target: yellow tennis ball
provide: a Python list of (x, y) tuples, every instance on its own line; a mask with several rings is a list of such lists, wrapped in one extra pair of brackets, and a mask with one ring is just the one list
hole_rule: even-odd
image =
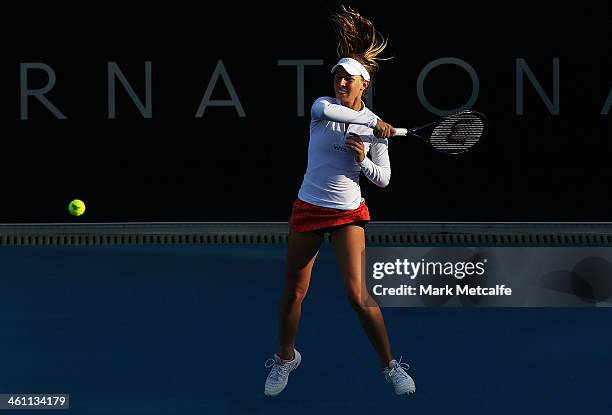
[(85, 211), (85, 203), (79, 199), (75, 199), (70, 202), (70, 203), (68, 207), (70, 214), (74, 216), (78, 216), (82, 215)]

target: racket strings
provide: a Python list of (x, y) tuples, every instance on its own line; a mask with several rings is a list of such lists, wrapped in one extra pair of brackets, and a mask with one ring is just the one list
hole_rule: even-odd
[(433, 130), (430, 137), (430, 144), (439, 150), (450, 153), (458, 153), (466, 150), (478, 142), (483, 134), (485, 127), (484, 121), (478, 116), (474, 114), (460, 114), (456, 116), (451, 116), (441, 121)]

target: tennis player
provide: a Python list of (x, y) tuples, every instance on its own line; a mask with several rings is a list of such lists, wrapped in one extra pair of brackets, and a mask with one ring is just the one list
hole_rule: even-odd
[(384, 377), (394, 387), (395, 393), (401, 395), (415, 393), (415, 383), (407, 373), (408, 365), (393, 358), (383, 317), (380, 308), (362, 294), (362, 255), (365, 249), (365, 225), (370, 219), (370, 214), (360, 191), (359, 180), (361, 173), (378, 187), (385, 187), (389, 182), (391, 173), (387, 139), (396, 131), (366, 107), (362, 98), (378, 65), (378, 55), (387, 47), (387, 40), (381, 40), (371, 21), (350, 8), (343, 7), (331, 17), (338, 40), (337, 52), (339, 59), (332, 69), (335, 97), (319, 97), (312, 105), (307, 169), (292, 209), (285, 271), (285, 284), (280, 301), (280, 349), (265, 365), (271, 369), (265, 383), (265, 395), (277, 396), (288, 383), (289, 374), (300, 365), (301, 355), (295, 348), (296, 335), (301, 312), (301, 305), (309, 286), (312, 269), (325, 233), (329, 232), (335, 255), (337, 259), (348, 299), (358, 315), (361, 325), (378, 355)]

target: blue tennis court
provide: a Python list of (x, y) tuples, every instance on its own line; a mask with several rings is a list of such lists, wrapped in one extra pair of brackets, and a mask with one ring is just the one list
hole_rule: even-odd
[(397, 409), (403, 413), (528, 414), (606, 413), (611, 406), (610, 379), (612, 372), (612, 308), (383, 308), (395, 356), (408, 363), (418, 386), (416, 395), (398, 398), (380, 374), (377, 359), (344, 295), (337, 267), (329, 244), (324, 244), (313, 273), (310, 291), (304, 303), (297, 345), (303, 356), (302, 366), (292, 374), (287, 388), (278, 398), (266, 398), (262, 390), (268, 370), (263, 365), (277, 348), (277, 300), (282, 287), (285, 246), (280, 244), (135, 245), (85, 246), (0, 246), (2, 364), (0, 393), (69, 393), (71, 414), (171, 414), (194, 413), (237, 414), (328, 414), (349, 411), (356, 414), (388, 413)]

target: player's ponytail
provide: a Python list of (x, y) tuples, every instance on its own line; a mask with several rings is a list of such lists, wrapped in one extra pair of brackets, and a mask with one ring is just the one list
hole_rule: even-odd
[(371, 75), (379, 69), (379, 65), (377, 61), (391, 59), (378, 57), (387, 46), (388, 40), (383, 37), (375, 28), (372, 22), (351, 8), (342, 5), (340, 11), (332, 14), (331, 19), (337, 38), (337, 48), (336, 52), (338, 58), (349, 57), (359, 61), (368, 71)]

